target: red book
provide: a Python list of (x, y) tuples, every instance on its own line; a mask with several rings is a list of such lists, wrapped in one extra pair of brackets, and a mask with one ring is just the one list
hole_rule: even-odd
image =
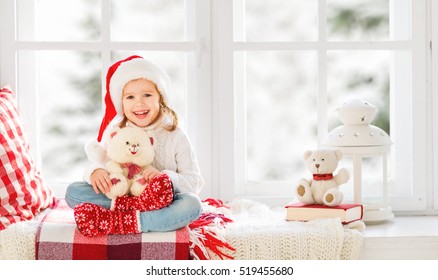
[(306, 221), (325, 218), (341, 218), (341, 222), (345, 225), (354, 221), (361, 220), (363, 216), (363, 205), (359, 204), (341, 204), (337, 206), (331, 207), (323, 205), (316, 204), (306, 205), (302, 203), (290, 203), (285, 206), (286, 210), (286, 220), (291, 221)]

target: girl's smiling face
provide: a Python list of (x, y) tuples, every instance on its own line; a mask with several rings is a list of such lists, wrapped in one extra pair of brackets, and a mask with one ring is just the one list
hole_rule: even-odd
[(160, 109), (160, 95), (154, 82), (144, 79), (138, 79), (129, 82), (124, 86), (122, 97), (122, 103), (124, 114), (129, 121), (140, 127), (145, 127), (154, 123), (157, 119)]

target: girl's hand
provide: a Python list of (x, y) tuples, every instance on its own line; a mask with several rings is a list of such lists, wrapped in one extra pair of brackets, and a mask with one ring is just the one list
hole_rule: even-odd
[(150, 166), (149, 167), (148, 166), (144, 172), (143, 171), (143, 176), (145, 180), (149, 183), (152, 180), (157, 176), (161, 174), (161, 172), (154, 168), (155, 167)]
[(97, 195), (99, 191), (104, 194), (110, 191), (111, 185), (112, 187), (111, 179), (110, 179), (108, 171), (104, 169), (96, 169), (91, 175), (90, 179), (94, 190)]

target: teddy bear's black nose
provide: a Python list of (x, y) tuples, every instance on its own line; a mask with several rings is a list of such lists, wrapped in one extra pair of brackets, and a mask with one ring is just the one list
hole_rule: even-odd
[(318, 168), (320, 167), (320, 164), (315, 164), (315, 167)]

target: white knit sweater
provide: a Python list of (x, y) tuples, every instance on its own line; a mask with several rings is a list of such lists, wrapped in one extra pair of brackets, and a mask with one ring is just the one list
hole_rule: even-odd
[[(169, 131), (163, 128), (162, 122), (158, 122), (157, 124), (144, 128), (154, 139), (155, 158), (152, 164), (153, 167), (169, 176), (177, 192), (188, 192), (198, 194), (202, 187), (204, 182), (200, 172), (196, 156), (192, 146), (186, 134), (179, 127), (173, 131)], [(105, 165), (108, 160), (106, 156), (106, 149), (111, 129), (106, 129), (102, 139), (101, 143), (97, 143), (94, 139), (92, 144), (88, 143), (85, 148), (87, 155), (92, 164), (84, 171), (84, 180), (89, 183), (91, 174), (98, 168), (106, 169)], [(128, 122), (128, 126), (136, 126)]]

